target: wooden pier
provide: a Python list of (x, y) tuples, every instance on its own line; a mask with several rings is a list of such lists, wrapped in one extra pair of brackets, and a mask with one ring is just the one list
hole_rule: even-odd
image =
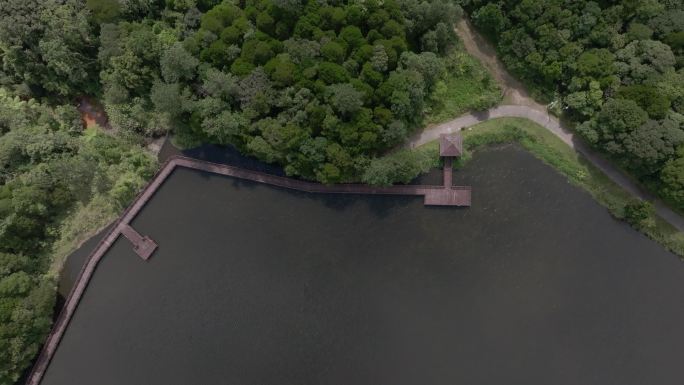
[(453, 176), (452, 159), (451, 157), (447, 157), (444, 159), (443, 178), (444, 189), (451, 189), (453, 182), (452, 180)]
[(455, 186), (455, 187), (439, 189), (428, 190), (424, 196), (424, 205), (441, 206), (471, 206), (471, 188), (467, 186)]
[(182, 167), (214, 173), (290, 189), (312, 193), (378, 195), (397, 195), (424, 196), (424, 205), (455, 206), (469, 206), (471, 201), (471, 188), (466, 186), (452, 186), (451, 169), (451, 159), (445, 157), (444, 182), (442, 186), (401, 185), (382, 187), (354, 184), (325, 185), (257, 172), (226, 165), (212, 163), (184, 157), (171, 157), (160, 169), (132, 203), (115, 222), (111, 229), (88, 257), (39, 355), (26, 382), (27, 385), (39, 385), (75, 311), (98, 264), (120, 235), (126, 237), (133, 245), (134, 251), (143, 259), (147, 261), (156, 249), (158, 245), (149, 237), (141, 235), (129, 225), (135, 217), (177, 167)]
[[(373, 186), (362, 184), (346, 184), (326, 185), (247, 170), (241, 168), (181, 157), (177, 157), (173, 160), (176, 166), (184, 167), (238, 178), (294, 190), (310, 193), (337, 194), (382, 195), (430, 196), (429, 200), (425, 199), (423, 204), (432, 205), (470, 206), (470, 187), (464, 186), (456, 186), (450, 187), (434, 185), (397, 185), (382, 187)], [(451, 182), (451, 171), (449, 171), (449, 185)]]
[(134, 250), (143, 260), (148, 260), (157, 247), (157, 245), (152, 239), (147, 236), (141, 236), (137, 231), (127, 224), (123, 224), (121, 227), (121, 231), (122, 235), (130, 241), (133, 245)]

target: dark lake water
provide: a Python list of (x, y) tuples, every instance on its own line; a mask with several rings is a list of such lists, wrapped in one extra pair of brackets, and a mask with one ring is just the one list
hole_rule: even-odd
[(455, 173), (455, 181), (473, 185), (473, 208), (424, 208), (421, 198), (309, 195), (183, 169), (175, 172), (132, 225), (158, 242), (160, 248), (148, 263), (139, 259), (125, 239), (119, 239), (99, 265), (42, 384), (155, 385), (220, 384), (253, 385), (549, 385), (679, 385), (684, 383), (684, 265), (673, 255), (624, 224), (614, 220), (589, 195), (569, 185), (561, 176), (516, 146), (480, 152), (464, 170)]

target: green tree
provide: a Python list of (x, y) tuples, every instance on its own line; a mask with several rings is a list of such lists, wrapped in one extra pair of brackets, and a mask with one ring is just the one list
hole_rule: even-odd
[(497, 35), (506, 29), (510, 23), (501, 8), (501, 4), (497, 3), (489, 3), (478, 9), (472, 16), (474, 22), (477, 27), (487, 34), (491, 39), (496, 40)]
[(100, 24), (104, 23), (108, 23), (116, 20), (119, 16), (121, 12), (121, 6), (119, 2), (106, 0), (86, 0), (86, 4), (88, 8), (92, 13), (93, 17), (96, 22)]
[(650, 40), (653, 34), (653, 30), (646, 25), (638, 22), (633, 22), (629, 24), (627, 32), (628, 39), (631, 41), (636, 40)]
[(345, 68), (337, 64), (329, 62), (321, 62), (318, 67), (318, 77), (327, 84), (343, 83), (349, 80), (349, 74)]
[[(96, 130), (83, 131), (80, 118), (72, 105), (50, 105), (31, 99), (16, 98), (4, 88), (0, 88), (0, 121), (2, 125), (0, 136), (0, 162), (4, 171), (0, 176), (0, 384), (14, 384), (35, 358), (50, 327), (55, 296), (54, 291), (55, 283), (45, 272), (51, 261), (52, 244), (62, 221), (79, 201), (88, 204), (96, 195), (106, 202), (118, 201), (124, 207), (151, 175), (155, 167), (154, 158), (144, 152), (137, 144), (121, 137), (122, 133), (100, 133)], [(120, 196), (115, 188), (121, 185), (121, 177), (132, 180), (126, 197)], [(12, 113), (12, 120), (6, 117)]]
[(636, 85), (625, 86), (620, 88), (617, 93), (618, 97), (635, 101), (640, 107), (646, 111), (651, 118), (656, 119), (664, 119), (670, 108), (670, 101), (667, 96), (661, 92), (658, 88), (653, 86), (640, 84), (634, 84)]
[(357, 26), (351, 25), (352, 26), (347, 26), (342, 29), (339, 34), (339, 38), (345, 42), (352, 50), (361, 46), (365, 41), (364, 37), (361, 31)]
[(614, 63), (615, 57), (608, 49), (592, 49), (584, 52), (577, 59), (577, 73), (581, 76), (591, 77), (597, 79), (603, 78), (612, 75), (615, 71), (615, 67)]
[(92, 58), (95, 47), (95, 40), (92, 29), (87, 17), (88, 13), (83, 0), (70, 0), (63, 2), (31, 0), (5, 0), (0, 10), (0, 60), (2, 64), (1, 74), (14, 83), (24, 83), (33, 88), (59, 94), (65, 96), (71, 96), (84, 90), (91, 93), (97, 88), (93, 80), (97, 69)]
[(429, 154), (422, 152), (402, 150), (388, 156), (373, 159), (365, 171), (362, 178), (363, 182), (368, 184), (382, 186), (390, 185), (395, 182), (408, 183), (419, 175), (420, 173), (425, 172), (435, 165)]
[(205, 72), (205, 77), (202, 86), (203, 91), (212, 97), (219, 98), (231, 102), (236, 102), (239, 96), (239, 88), (238, 79), (230, 73), (227, 73), (211, 68)]
[(294, 83), (297, 75), (297, 68), (290, 58), (288, 54), (281, 54), (272, 59), (264, 66), (264, 70), (277, 85), (283, 87), (288, 86)]
[(373, 47), (373, 55), (370, 60), (371, 64), (374, 70), (380, 73), (385, 73), (388, 69), (388, 64), (389, 58), (387, 54), (384, 46), (378, 44)]
[(652, 218), (655, 212), (653, 206), (650, 202), (647, 202), (639, 200), (629, 204), (625, 206), (624, 211), (625, 218), (629, 223), (635, 227), (639, 228), (650, 227), (655, 226)]
[(601, 108), (603, 101), (603, 93), (600, 87), (600, 83), (597, 81), (591, 81), (589, 84), (589, 89), (585, 91), (579, 91), (568, 94), (563, 100), (567, 107), (573, 111), (583, 117), (592, 117)]
[(181, 43), (176, 43), (163, 52), (160, 59), (160, 67), (161, 73), (165, 81), (169, 83), (174, 83), (183, 80), (192, 80), (195, 76), (195, 72), (199, 62), (196, 58), (186, 51)]
[(663, 183), (662, 190), (663, 195), (679, 209), (684, 209), (684, 146), (679, 148), (677, 157), (669, 161), (662, 169), (660, 177)]
[(154, 105), (157, 111), (167, 114), (172, 117), (178, 117), (184, 110), (188, 108), (188, 95), (183, 95), (180, 85), (177, 83), (165, 83), (157, 80), (152, 86), (150, 93), (150, 99)]
[(351, 84), (345, 83), (341, 84), (336, 84), (328, 86), (329, 101), (334, 110), (342, 116), (348, 118), (358, 112), (363, 104), (363, 94), (355, 89)]
[(616, 52), (616, 64), (617, 70), (624, 84), (633, 84), (642, 82), (666, 71), (673, 68), (676, 61), (674, 55), (669, 46), (658, 41), (647, 40), (641, 41), (634, 41), (630, 43), (622, 49)]
[(400, 117), (408, 122), (417, 118), (422, 110), (425, 98), (425, 84), (422, 75), (416, 71), (404, 70), (403, 71), (393, 72), (383, 84), (379, 88), (378, 93), (386, 102), (395, 116)]
[(655, 172), (667, 161), (673, 157), (677, 146), (684, 142), (684, 132), (681, 128), (681, 122), (674, 119), (667, 119), (661, 122), (649, 120), (647, 113), (631, 100), (613, 99), (604, 104), (595, 121), (589, 121), (577, 127), (592, 143), (600, 145), (609, 153), (616, 157), (635, 171), (641, 174), (651, 174)]
[(442, 60), (435, 54), (431, 52), (423, 52), (419, 54), (416, 54), (412, 52), (406, 52), (401, 55), (400, 62), (400, 68), (402, 69), (414, 71), (421, 74), (426, 86), (429, 91), (432, 91), (438, 80), (444, 76), (445, 66)]
[(321, 46), (321, 53), (328, 61), (340, 64), (344, 61), (346, 55), (345, 50), (341, 45), (334, 41), (329, 41)]

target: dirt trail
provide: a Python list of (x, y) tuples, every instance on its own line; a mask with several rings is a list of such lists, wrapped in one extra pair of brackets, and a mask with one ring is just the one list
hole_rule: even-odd
[(475, 32), (470, 23), (467, 19), (463, 18), (456, 25), (455, 31), (463, 43), (466, 50), (470, 55), (478, 59), (488, 70), (503, 90), (503, 104), (510, 105), (517, 105), (530, 107), (542, 111), (546, 111), (546, 107), (536, 101), (531, 97), (522, 83), (510, 75), (505, 68), (502, 62), (498, 59), (495, 48), (483, 37)]
[(95, 99), (88, 97), (81, 97), (77, 108), (81, 115), (81, 118), (86, 128), (90, 128), (96, 125), (98, 126), (106, 131), (112, 131), (112, 126), (109, 124), (107, 116), (103, 106)]
[[(97, 126), (101, 128), (106, 133), (112, 134), (116, 131), (109, 122), (108, 117), (103, 105), (97, 100), (88, 96), (84, 96), (79, 99), (78, 110), (85, 128), (91, 128)], [(146, 148), (155, 155), (158, 155), (164, 143), (167, 139), (167, 136), (164, 136), (156, 138), (146, 138)]]
[(680, 231), (684, 231), (684, 218), (648, 192), (644, 190), (628, 176), (578, 138), (574, 136), (573, 132), (555, 117), (548, 113), (546, 107), (531, 98), (522, 84), (508, 73), (497, 57), (494, 48), (472, 29), (468, 21), (464, 19), (457, 24), (456, 32), (463, 42), (467, 52), (481, 61), (501, 86), (504, 93), (504, 100), (502, 105), (480, 112), (468, 113), (446, 122), (428, 127), (410, 140), (407, 145), (412, 148), (429, 142), (436, 139), (442, 134), (451, 133), (490, 119), (505, 117), (516, 117), (528, 119), (544, 127), (573, 149), (582, 155), (615, 183), (634, 196), (641, 199), (653, 202), (658, 215)]

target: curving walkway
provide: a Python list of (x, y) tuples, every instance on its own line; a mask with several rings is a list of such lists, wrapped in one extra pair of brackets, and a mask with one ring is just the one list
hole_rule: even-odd
[(684, 218), (668, 207), (661, 201), (642, 189), (629, 177), (596, 152), (591, 149), (564, 126), (560, 122), (556, 117), (532, 107), (519, 105), (502, 105), (483, 112), (469, 113), (447, 122), (429, 128), (420, 133), (410, 140), (409, 146), (413, 148), (438, 139), (441, 134), (452, 133), (490, 119), (509, 117), (526, 118), (545, 128), (583, 156), (610, 178), (614, 182), (634, 196), (644, 200), (653, 201), (657, 214), (680, 231), (684, 231)]
[(651, 194), (641, 188), (628, 176), (580, 140), (555, 117), (549, 114), (546, 107), (535, 101), (527, 92), (523, 84), (509, 74), (496, 55), (496, 50), (481, 36), (473, 29), (468, 20), (464, 18), (457, 23), (455, 30), (468, 53), (479, 60), (490, 72), (502, 89), (505, 104), (483, 112), (469, 113), (444, 123), (428, 128), (410, 140), (409, 145), (412, 148), (437, 139), (440, 134), (451, 133), (490, 119), (506, 117), (526, 118), (544, 127), (572, 148), (583, 156), (612, 180), (635, 197), (653, 202), (658, 215), (680, 231), (684, 231), (684, 218)]

